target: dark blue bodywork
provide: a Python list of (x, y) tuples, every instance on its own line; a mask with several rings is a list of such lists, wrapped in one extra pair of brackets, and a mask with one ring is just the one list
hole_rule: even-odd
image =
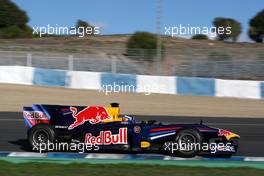
[[(221, 142), (225, 143), (230, 142), (234, 150), (230, 151), (217, 151), (214, 155), (221, 153), (226, 154), (232, 154), (236, 153), (238, 145), (236, 137), (229, 139), (224, 135), (219, 135), (219, 131), (220, 129), (207, 126), (203, 124), (168, 124), (156, 123), (152, 121), (140, 122), (136, 122), (134, 118), (129, 117), (127, 121), (115, 122), (101, 122), (96, 124), (92, 124), (87, 121), (84, 123), (71, 130), (67, 129), (75, 120), (70, 110), (70, 106), (52, 105), (43, 105), (37, 104), (30, 107), (24, 107), (23, 112), (25, 123), (28, 129), (28, 130), (40, 124), (46, 124), (53, 127), (55, 130), (58, 141), (66, 141), (85, 142), (87, 133), (95, 137), (100, 136), (101, 132), (110, 131), (112, 135), (120, 133), (120, 129), (126, 129), (127, 144), (117, 144), (103, 145), (100, 147), (104, 150), (120, 149), (127, 152), (148, 152), (163, 153), (163, 147), (166, 142), (173, 142), (180, 131), (186, 129), (195, 129), (203, 136), (203, 142), (208, 143), (216, 142), (217, 143)], [(203, 151), (198, 154), (202, 155), (209, 155), (213, 154), (209, 151)], [(142, 146), (141, 141), (147, 142), (151, 145), (147, 147)], [(75, 106), (80, 110), (84, 109), (84, 106)]]

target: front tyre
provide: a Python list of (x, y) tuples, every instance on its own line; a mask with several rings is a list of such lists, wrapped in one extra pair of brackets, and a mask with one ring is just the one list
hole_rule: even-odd
[(48, 143), (52, 143), (55, 142), (56, 138), (54, 129), (50, 126), (46, 124), (38, 124), (30, 129), (28, 133), (28, 140), (33, 150), (35, 150), (39, 149), (41, 145), (46, 145), (46, 146), (42, 146), (46, 148)]
[(176, 155), (181, 157), (188, 158), (194, 157), (200, 152), (200, 148), (202, 144), (203, 141), (202, 136), (199, 131), (198, 131), (194, 129), (186, 129), (182, 130), (176, 135), (175, 140), (176, 144), (178, 144), (178, 150), (176, 153)]

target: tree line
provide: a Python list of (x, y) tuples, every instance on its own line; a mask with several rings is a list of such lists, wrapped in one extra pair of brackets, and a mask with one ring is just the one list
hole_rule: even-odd
[[(32, 28), (28, 25), (29, 19), (26, 12), (20, 9), (15, 3), (10, 0), (0, 0), (0, 38), (22, 38), (33, 37)], [(242, 27), (240, 23), (234, 19), (218, 17), (213, 20), (213, 24), (216, 28), (223, 27), (231, 27), (232, 34), (222, 33), (224, 34), (218, 34), (217, 39), (220, 40), (226, 40), (237, 41), (239, 36), (242, 31)], [(263, 42), (264, 36), (264, 9), (257, 13), (254, 17), (250, 19), (249, 24), (248, 36), (255, 42)], [(76, 26), (78, 27), (82, 26), (83, 27), (90, 26), (90, 24), (81, 20), (76, 21)], [(205, 39), (208, 37), (201, 35), (197, 35), (192, 38), (197, 39)]]

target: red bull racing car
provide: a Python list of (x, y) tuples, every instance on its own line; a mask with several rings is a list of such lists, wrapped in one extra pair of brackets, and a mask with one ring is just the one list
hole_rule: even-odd
[(90, 145), (95, 148), (90, 151), (103, 152), (141, 153), (156, 153), (184, 157), (193, 157), (197, 155), (203, 156), (230, 157), (237, 152), (239, 135), (226, 130), (210, 127), (201, 123), (197, 124), (164, 124), (153, 121), (147, 121), (137, 122), (133, 117), (120, 115), (119, 103), (111, 103), (111, 107), (91, 106), (79, 106), (49, 105), (35, 104), (31, 107), (24, 107), (23, 112), (24, 120), (28, 130), (28, 140), (32, 147), (40, 146), (41, 144), (54, 143), (69, 143)]

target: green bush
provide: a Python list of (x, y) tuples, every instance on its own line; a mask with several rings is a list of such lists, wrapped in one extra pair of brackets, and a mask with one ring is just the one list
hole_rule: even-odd
[[(95, 27), (91, 25), (87, 22), (79, 19), (80, 20), (77, 20), (75, 27), (80, 30), (80, 32), (84, 34), (84, 36), (93, 35), (95, 34)], [(89, 30), (89, 28), (91, 29), (90, 34), (88, 34), (85, 32), (88, 27)], [(78, 35), (77, 33), (76, 35)]]
[(256, 16), (251, 19), (249, 23), (250, 23), (250, 25), (249, 29), (248, 34), (250, 38), (258, 43), (262, 43), (263, 42), (264, 34), (264, 8), (263, 10), (259, 12)]
[[(157, 36), (154, 34), (146, 32), (136, 32), (130, 37), (127, 43), (127, 48), (126, 55), (132, 58), (150, 61), (154, 61), (157, 55)], [(165, 58), (164, 57), (164, 47), (162, 43), (161, 54), (161, 59)]]
[(8, 39), (13, 38), (28, 38), (32, 37), (32, 29), (30, 27), (26, 26), (21, 28), (17, 26), (13, 25), (13, 26), (6, 27), (4, 28), (0, 28), (0, 38), (4, 38)]
[(28, 26), (27, 25), (27, 21), (28, 23), (29, 19), (25, 11), (21, 10), (16, 4), (9, 0), (0, 0), (0, 38), (23, 38), (32, 37), (32, 29)]
[[(233, 42), (237, 41), (237, 40), (239, 36), (242, 31), (242, 28), (241, 23), (233, 19), (229, 18), (218, 17), (214, 19), (213, 24), (217, 29), (217, 30), (223, 28), (225, 29), (223, 33), (224, 34), (217, 34), (218, 36), (218, 40), (232, 40)], [(230, 28), (231, 33), (230, 34), (227, 30), (226, 31), (227, 27), (231, 27)]]
[(22, 26), (26, 24), (29, 20), (29, 19), (25, 11), (21, 10), (16, 4), (9, 0), (0, 0), (0, 28), (2, 28), (15, 25), (16, 26)]
[(208, 40), (208, 39), (207, 35), (201, 34), (197, 34), (193, 36), (192, 35), (192, 39), (203, 40)]

